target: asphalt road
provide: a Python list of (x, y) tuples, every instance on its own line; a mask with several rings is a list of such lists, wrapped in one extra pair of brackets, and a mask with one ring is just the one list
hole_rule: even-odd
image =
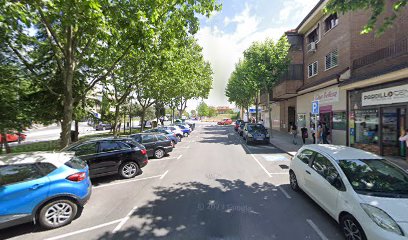
[(288, 181), (288, 167), (291, 157), (275, 147), (258, 145), (246, 146), (230, 126), (218, 126), (200, 122), (190, 137), (184, 139), (168, 157), (159, 160), (151, 159), (142, 174), (131, 180), (121, 180), (114, 177), (106, 177), (93, 180), (93, 192), (90, 200), (85, 207), (80, 217), (67, 226), (55, 230), (43, 231), (32, 224), (22, 225), (0, 231), (0, 239), (105, 239), (173, 239), (177, 240), (190, 239), (226, 240), (245, 239), (343, 239), (336, 222), (303, 193), (296, 193), (291, 190)]

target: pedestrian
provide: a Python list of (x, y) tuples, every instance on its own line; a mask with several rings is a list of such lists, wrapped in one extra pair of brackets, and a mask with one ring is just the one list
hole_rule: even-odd
[(301, 129), (301, 134), (303, 142), (304, 145), (307, 137), (308, 139), (308, 131), (305, 125), (303, 125), (303, 127)]
[(406, 147), (406, 152), (405, 150), (406, 158), (407, 162), (408, 160), (408, 128), (406, 128), (404, 133), (402, 133), (399, 139), (399, 141), (405, 141)]
[(261, 119), (259, 122), (259, 124), (264, 125), (264, 121)]
[(294, 145), (297, 145), (297, 127), (295, 123), (291, 126), (291, 132), (293, 136), (293, 140), (292, 140)]
[(322, 142), (322, 125), (319, 121), (318, 124), (316, 134), (316, 142), (317, 144), (321, 144)]
[(329, 144), (329, 143), (327, 139), (328, 135), (330, 135), (330, 132), (328, 127), (326, 123), (324, 122), (323, 121), (322, 130), (322, 136), (323, 144)]
[(316, 144), (316, 131), (314, 125), (313, 125), (310, 130), (312, 135), (313, 140), (313, 144)]

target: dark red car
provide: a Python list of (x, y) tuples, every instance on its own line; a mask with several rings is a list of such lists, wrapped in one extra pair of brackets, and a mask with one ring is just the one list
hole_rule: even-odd
[[(9, 133), (11, 134), (6, 134), (7, 143), (8, 142), (16, 142), (20, 139), (22, 141), (26, 139), (26, 135), (21, 133)], [(1, 134), (0, 135), (0, 142), (4, 141), (3, 140)]]
[(224, 119), (221, 121), (216, 123), (219, 125), (228, 125), (232, 124), (232, 120), (230, 119)]
[(240, 125), (243, 121), (244, 120), (237, 120), (235, 123), (234, 128), (235, 132), (236, 130), (237, 132)]

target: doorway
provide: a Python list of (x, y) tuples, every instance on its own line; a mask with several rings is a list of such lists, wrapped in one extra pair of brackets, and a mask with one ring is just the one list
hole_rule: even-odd
[(388, 107), (382, 108), (381, 131), (381, 155), (388, 156), (400, 156), (402, 157), (406, 155), (406, 149), (404, 145), (405, 143), (398, 140), (399, 137), (406, 127), (406, 107)]
[(295, 123), (296, 123), (296, 116), (295, 118), (296, 112), (295, 107), (288, 107), (288, 133), (290, 130), (290, 126)]

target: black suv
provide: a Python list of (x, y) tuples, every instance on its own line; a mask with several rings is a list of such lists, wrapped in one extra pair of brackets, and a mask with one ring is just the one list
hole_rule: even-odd
[(133, 139), (139, 143), (141, 143), (145, 147), (147, 151), (147, 155), (150, 157), (154, 156), (156, 158), (160, 159), (173, 150), (172, 141), (163, 134), (157, 133), (139, 133), (141, 134), (136, 134), (129, 136)]
[(134, 178), (140, 171), (140, 169), (147, 165), (148, 161), (147, 152), (144, 146), (136, 142), (130, 138), (106, 138), (102, 139), (96, 139), (74, 144), (62, 150), (75, 152), (75, 155), (86, 161), (89, 167), (90, 176), (91, 178), (109, 175), (118, 174), (124, 178)]

